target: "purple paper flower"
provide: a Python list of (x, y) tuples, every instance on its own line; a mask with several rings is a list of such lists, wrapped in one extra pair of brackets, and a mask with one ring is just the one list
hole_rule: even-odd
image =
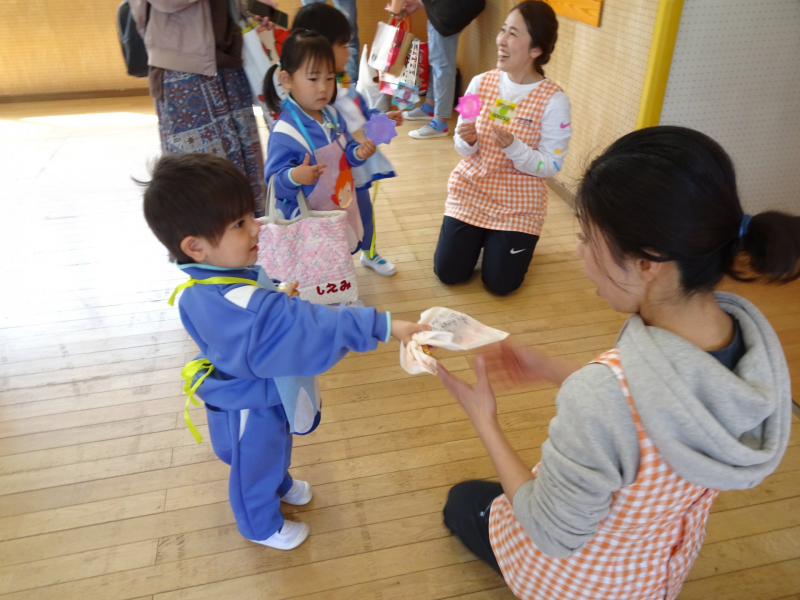
[(480, 114), (481, 104), (480, 98), (478, 94), (467, 93), (458, 100), (458, 104), (455, 110), (460, 113), (462, 118), (467, 119), (472, 119), (477, 118)]
[(389, 144), (392, 138), (397, 136), (395, 122), (382, 113), (374, 114), (364, 126), (365, 132), (367, 137), (377, 144)]

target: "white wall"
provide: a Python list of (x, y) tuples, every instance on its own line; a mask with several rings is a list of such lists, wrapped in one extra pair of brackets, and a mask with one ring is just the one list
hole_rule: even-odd
[(684, 125), (702, 131), (717, 140), (731, 155), (736, 165), (740, 195), (747, 212), (777, 209), (800, 214), (800, 0), (685, 0), (682, 16), (660, 124)]

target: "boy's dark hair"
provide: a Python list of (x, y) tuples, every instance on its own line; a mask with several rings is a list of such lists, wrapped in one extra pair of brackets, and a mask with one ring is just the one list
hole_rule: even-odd
[[(283, 45), (280, 64), (276, 63), (272, 65), (266, 74), (263, 86), (263, 93), (267, 107), (273, 112), (278, 112), (281, 107), (281, 102), (274, 84), (274, 75), (278, 67), (292, 76), (309, 60), (309, 69), (313, 70), (319, 62), (328, 64), (331, 72), (335, 74), (335, 59), (332, 47), (326, 38), (318, 33), (304, 29), (294, 29)], [(335, 84), (330, 104), (335, 102), (337, 94), (337, 87)]]
[(349, 24), (346, 16), (336, 8), (323, 2), (315, 2), (302, 7), (297, 13), (292, 24), (292, 30), (303, 29), (318, 33), (328, 40), (331, 45), (345, 45), (349, 44), (352, 36)]
[(543, 53), (534, 60), (534, 67), (538, 73), (544, 76), (544, 71), (542, 66), (548, 63), (557, 41), (558, 22), (555, 12), (551, 6), (542, 0), (528, 0), (518, 3), (512, 10), (518, 10), (525, 21), (531, 40), (531, 49), (539, 47)]
[(674, 261), (680, 272), (683, 291), (687, 294), (712, 291), (725, 275), (744, 281), (786, 282), (800, 278), (800, 217), (769, 210), (746, 218), (738, 196), (735, 173), (731, 159), (719, 144), (705, 134), (684, 127), (658, 126), (635, 131), (622, 137), (591, 163), (584, 176), (576, 197), (577, 215), (589, 240), (596, 234), (603, 235), (618, 265), (628, 256), (658, 262)]
[(185, 154), (167, 154), (158, 159), (152, 167), (150, 182), (135, 181), (144, 188), (143, 205), (145, 218), (153, 233), (168, 250), (172, 259), (181, 264), (194, 262), (180, 248), (181, 241), (189, 235), (205, 238), (216, 244), (230, 223), (254, 212), (255, 206), (253, 191), (245, 175), (229, 160), (211, 154), (189, 153)]

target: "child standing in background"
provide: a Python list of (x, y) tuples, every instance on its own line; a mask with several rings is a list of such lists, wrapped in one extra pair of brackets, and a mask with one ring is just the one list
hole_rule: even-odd
[(280, 110), (280, 116), (269, 136), (265, 178), (268, 184), (272, 180), (277, 198), (283, 201), (283, 213), (286, 218), (292, 218), (297, 207), (296, 195), (301, 189), (313, 210), (345, 210), (348, 217), (348, 240), (350, 252), (355, 252), (360, 246), (364, 232), (354, 192), (355, 186), (350, 167), (363, 165), (376, 151), (375, 144), (369, 140), (359, 143), (349, 134), (346, 122), (330, 103), (336, 100), (335, 61), (331, 45), (323, 36), (307, 30), (294, 30), (284, 44), (279, 75), (280, 86), (290, 95), (281, 103), (273, 76), (279, 65), (272, 66), (265, 77), (265, 100), (271, 111)]
[[(336, 99), (333, 104), (346, 123), (349, 131), (359, 141), (366, 140), (362, 126), (375, 114), (380, 114), (378, 110), (369, 108), (366, 102), (356, 91), (354, 85), (347, 86), (342, 83), (345, 68), (350, 55), (351, 30), (345, 15), (334, 7), (323, 3), (314, 3), (301, 8), (295, 17), (292, 28), (310, 30), (320, 34), (329, 41), (333, 49), (338, 81)], [(364, 232), (360, 262), (383, 276), (395, 275), (396, 270), (395, 265), (378, 254), (376, 247), (376, 236), (374, 213), (370, 190), (372, 183), (385, 178), (396, 177), (391, 164), (379, 150), (362, 166), (353, 167), (356, 192), (356, 198), (361, 215)], [(389, 111), (386, 115), (398, 124), (402, 124), (403, 120), (401, 111)]]

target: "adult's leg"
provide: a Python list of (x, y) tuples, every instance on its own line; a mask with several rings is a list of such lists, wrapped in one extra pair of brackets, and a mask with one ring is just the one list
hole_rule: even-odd
[(482, 268), (482, 279), (487, 290), (496, 295), (504, 296), (518, 289), (523, 283), (531, 261), (539, 236), (513, 231), (488, 231), (484, 247), (484, 254)]
[(440, 234), (434, 257), (434, 271), (441, 282), (449, 285), (469, 280), (472, 276), (486, 235), (486, 230), (463, 222), (449, 216), (445, 216), (441, 227)]
[[(284, 522), (280, 507), (281, 497), (287, 493), (292, 485), (292, 479), (288, 472), (291, 455), (292, 440), (283, 406), (279, 405), (265, 409), (241, 411), (238, 419), (231, 419), (230, 432), (233, 440), (239, 440), (234, 446), (229, 485), (229, 498), (240, 533), (249, 540), (264, 542), (281, 528)], [(247, 415), (242, 436), (238, 439), (245, 415)]]
[(457, 50), (460, 33), (444, 37), (428, 22), (428, 37), (429, 61), (431, 78), (430, 85), (433, 91), (433, 103), (435, 107), (434, 114), (436, 118), (443, 120), (451, 117), (454, 104), (456, 71)]
[(443, 510), (444, 523), (448, 529), (458, 537), (468, 549), (499, 573), (501, 572), (491, 546), (489, 534), (489, 522), (491, 503), (504, 492), (500, 483), (478, 480), (473, 480), (460, 483), (451, 488), (446, 505)]
[(411, 137), (417, 139), (428, 139), (446, 136), (448, 131), (447, 119), (452, 115), (455, 91), (456, 63), (459, 34), (444, 37), (428, 22), (428, 38), (430, 77), (427, 100), (419, 108), (403, 114), (410, 120), (426, 120), (432, 114), (434, 118), (430, 123), (417, 130), (408, 133)]

